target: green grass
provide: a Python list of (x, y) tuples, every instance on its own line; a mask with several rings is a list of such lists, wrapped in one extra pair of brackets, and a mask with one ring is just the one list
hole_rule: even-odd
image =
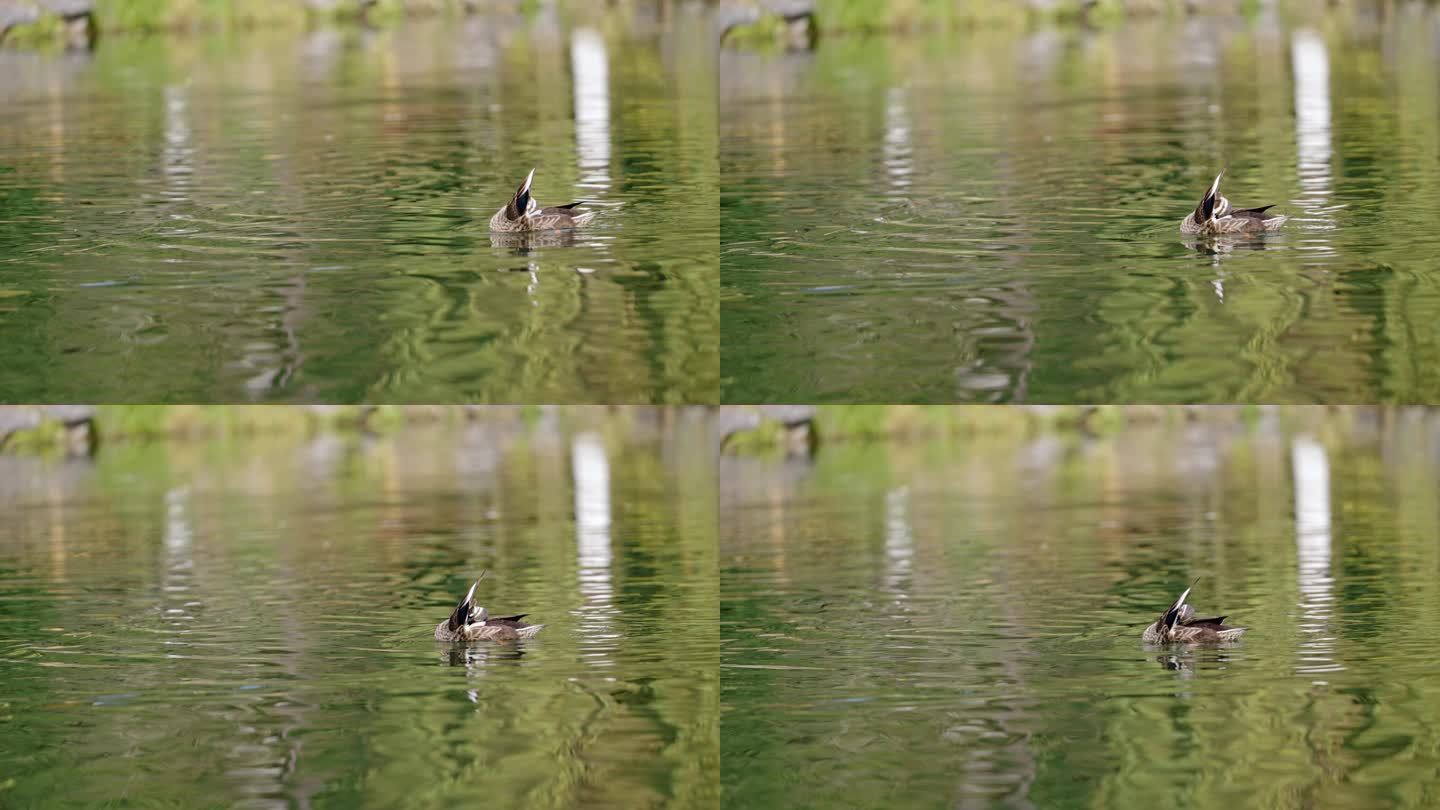
[(1037, 11), (1021, 0), (998, 2), (991, 0), (894, 0), (888, 3), (878, 3), (871, 0), (818, 0), (816, 14), (821, 32), (851, 32), (925, 29), (929, 30), (983, 27), (1022, 27), (1043, 18), (1080, 18), (1082, 4), (1077, 0), (1063, 0), (1050, 12)]
[[(149, 33), (190, 30), (219, 31), (285, 27), (300, 28), (317, 20), (350, 21), (359, 18), (359, 5), (353, 0), (344, 0), (328, 12), (317, 12), (300, 0), (97, 0), (95, 18), (101, 36), (117, 33)], [(461, 12), (461, 0), (380, 0), (367, 15), (372, 24), (385, 25), (411, 15)], [(16, 28), (7, 36), (7, 40), (32, 45), (63, 43), (63, 25), (57, 17), (45, 16), (37, 23)], [(523, 4), (522, 8), (534, 8), (534, 1)]]
[[(1185, 14), (1181, 0), (1099, 0), (1087, 11), (1083, 0), (1059, 0), (1049, 9), (1034, 8), (1024, 0), (825, 0), (816, 0), (816, 24), (820, 33), (871, 33), (919, 30), (936, 31), (979, 28), (1024, 28), (1041, 24), (1072, 23), (1106, 26), (1119, 24), (1129, 17)], [(776, 18), (763, 18), (760, 22), (735, 31), (727, 40), (737, 44), (765, 46), (780, 41), (775, 28), (782, 27)], [(1241, 15), (1253, 18), (1260, 7), (1259, 0), (1240, 0), (1237, 9)]]
[[(1142, 425), (1175, 425), (1191, 422), (1253, 426), (1262, 418), (1263, 410), (1255, 405), (1191, 406), (1104, 405), (1098, 406), (1001, 406), (835, 405), (818, 407), (814, 422), (820, 442), (872, 442), (898, 440), (945, 442), (999, 436), (1021, 437), (1048, 432), (1108, 435)], [(1332, 431), (1344, 431), (1354, 419), (1357, 409), (1300, 406), (1279, 408), (1276, 413), (1282, 422), (1322, 434)], [(758, 429), (734, 436), (726, 445), (727, 452), (765, 456), (783, 450), (784, 433), (777, 423), (763, 423)]]
[(725, 43), (749, 48), (772, 49), (781, 47), (785, 40), (786, 25), (783, 19), (777, 15), (764, 14), (756, 22), (735, 27), (726, 34)]
[(47, 454), (64, 450), (66, 444), (64, 426), (58, 422), (44, 422), (32, 430), (19, 431), (11, 434), (0, 447), (6, 452), (33, 454)]
[(6, 45), (29, 47), (63, 46), (65, 39), (65, 25), (59, 16), (43, 15), (34, 23), (18, 26), (8, 31), (5, 35), (3, 42)]
[(150, 32), (187, 29), (208, 30), (223, 30), (303, 24), (308, 16), (303, 3), (278, 0), (119, 0), (100, 0), (97, 4), (97, 23), (102, 33), (135, 32)]
[[(495, 406), (478, 409), (447, 406), (391, 405), (374, 407), (340, 406), (319, 409), (284, 405), (111, 405), (97, 407), (93, 424), (101, 443), (190, 440), (223, 441), (261, 436), (302, 438), (319, 433), (388, 433), (419, 425), (458, 424), (473, 420), (518, 424), (531, 431), (542, 423), (542, 410), (535, 406)], [(558, 420), (563, 427), (596, 429), (626, 434), (633, 428), (636, 410), (650, 406), (618, 407), (579, 406), (560, 410)], [(36, 429), (13, 434), (4, 446), (6, 451), (45, 452), (65, 449), (65, 432), (59, 423), (46, 422)]]

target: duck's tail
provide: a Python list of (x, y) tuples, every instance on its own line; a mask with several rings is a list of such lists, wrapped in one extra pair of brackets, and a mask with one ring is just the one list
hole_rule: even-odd
[(513, 221), (519, 218), (528, 212), (531, 200), (531, 186), (536, 169), (532, 168), (523, 183), (516, 191), (511, 200), (504, 209), (506, 218)]
[(1211, 186), (1194, 212), (1194, 217), (1197, 224), (1202, 224), (1209, 221), (1217, 215), (1217, 202), (1221, 199), (1218, 192), (1221, 179), (1225, 172), (1224, 168), (1213, 181)]
[[(1193, 588), (1194, 584), (1198, 583), (1198, 576), (1192, 583), (1175, 601), (1165, 613), (1162, 620), (1166, 626), (1172, 630), (1184, 617), (1186, 608), (1185, 601)], [(1216, 182), (1218, 185), (1218, 176)]]
[(451, 631), (458, 631), (468, 623), (473, 605), (473, 595), (479, 583), (478, 579), (471, 587), (466, 596), (458, 605), (449, 617), (447, 625)]

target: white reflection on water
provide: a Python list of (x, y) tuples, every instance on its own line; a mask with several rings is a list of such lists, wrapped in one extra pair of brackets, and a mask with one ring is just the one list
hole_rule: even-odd
[(908, 516), (908, 487), (899, 487), (888, 492), (886, 496), (886, 527), (885, 534), (886, 568), (885, 585), (897, 603), (902, 603), (909, 598), (914, 551), (914, 542)]
[(890, 182), (890, 196), (903, 196), (910, 187), (913, 168), (910, 117), (903, 88), (893, 87), (888, 90), (885, 114), (885, 134), (883, 146), (884, 166)]
[(577, 152), (581, 174), (579, 185), (583, 187), (604, 190), (610, 187), (609, 165), (611, 153), (608, 57), (605, 41), (601, 34), (592, 29), (580, 28), (573, 32), (571, 38), (571, 64), (572, 68)]
[(1328, 631), (1333, 602), (1333, 579), (1330, 574), (1331, 544), (1331, 525), (1330, 472), (1326, 449), (1313, 439), (1298, 437), (1292, 444), (1292, 474), (1294, 479), (1297, 553), (1300, 602), (1300, 630), (1305, 634), (1300, 643), (1298, 672), (1307, 674), (1339, 671), (1345, 669), (1333, 658), (1334, 638)]
[(193, 171), (193, 156), (194, 150), (188, 118), (188, 92), (183, 86), (171, 85), (165, 88), (163, 171), (172, 196), (181, 200), (187, 197)]
[[(1299, 202), (1305, 207), (1311, 227), (1334, 228), (1326, 208), (1332, 196), (1332, 116), (1331, 112), (1328, 53), (1323, 39), (1313, 31), (1301, 29), (1292, 34), (1291, 62), (1295, 85), (1295, 100), (1297, 167), (1302, 193)], [(1329, 251), (1329, 246), (1321, 244), (1307, 246)]]
[[(599, 436), (593, 433), (581, 433), (574, 437), (572, 445), (572, 473), (574, 481), (579, 589), (584, 599), (584, 608), (579, 624), (579, 634), (588, 642), (609, 640), (616, 636), (609, 623), (613, 610), (613, 588), (611, 580), (611, 515), (609, 462), (604, 446)], [(607, 653), (590, 651), (586, 656), (595, 664), (611, 665)]]
[[(164, 529), (164, 569), (162, 573), (162, 619), (166, 621), (188, 621), (194, 618), (189, 608), (200, 604), (190, 598), (193, 563), (191, 548), (193, 535), (189, 505), (189, 488), (179, 487), (165, 492), (166, 514)], [(181, 644), (181, 640), (177, 638), (165, 642), (169, 644)]]

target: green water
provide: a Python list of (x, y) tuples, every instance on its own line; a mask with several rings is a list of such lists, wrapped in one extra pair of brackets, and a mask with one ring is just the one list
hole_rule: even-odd
[[(676, 402), (715, 401), (718, 386), (717, 209), (715, 69), (709, 21), (691, 8), (658, 19), (628, 10), (561, 18), (552, 11), (424, 20), (378, 31), (352, 29), (207, 37), (107, 38), (92, 56), (0, 50), (0, 356), (0, 401), (167, 402)], [(584, 199), (599, 215), (591, 228), (564, 237), (526, 242), (492, 239), (487, 222), (532, 169), (542, 205)]]
[[(1053, 434), (966, 442), (823, 447), (815, 464), (728, 460), (721, 470), (722, 782), (727, 805), (738, 807), (956, 807), (1421, 808), (1434, 806), (1440, 755), (1440, 684), (1432, 675), (1440, 595), (1440, 517), (1434, 505), (1440, 478), (1440, 424), (1433, 415), (1347, 416), (1338, 424), (1316, 414), (1315, 423), (1136, 428), (1105, 438)], [(1250, 629), (1240, 642), (1221, 648), (1146, 647), (1140, 631), (1198, 576), (1190, 601), (1201, 612)]]
[[(826, 38), (813, 54), (764, 54), (726, 49), (721, 58), (722, 396), (727, 402), (1434, 402), (1440, 395), (1440, 246), (1434, 225), (1440, 205), (1439, 11), (1423, 4), (1397, 6), (1378, 18), (1362, 7), (1312, 21), (1197, 16), (1092, 30), (983, 31), (946, 37)], [(1181, 238), (1177, 225), (1226, 165), (1224, 192), (1237, 206), (1275, 205), (1293, 218), (1282, 232), (1260, 241), (1198, 242)]]
[[(0, 458), (0, 719), (0, 805), (7, 808), (100, 806), (507, 807), (715, 808), (719, 798), (714, 465), (693, 425), (619, 433), (477, 426), (406, 431), (392, 437), (107, 446), (95, 462)], [(495, 613), (525, 613), (546, 627), (536, 639), (516, 644), (442, 645), (430, 634), (484, 569), (476, 599)]]

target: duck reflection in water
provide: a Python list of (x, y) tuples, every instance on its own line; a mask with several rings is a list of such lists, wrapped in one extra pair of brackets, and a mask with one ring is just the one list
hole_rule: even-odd
[(511, 644), (499, 645), (453, 645), (441, 651), (439, 661), (443, 664), (454, 667), (463, 667), (468, 670), (481, 671), (491, 666), (500, 664), (518, 662), (526, 654), (522, 646)]
[(490, 232), (490, 242), (492, 247), (509, 249), (516, 255), (528, 255), (530, 251), (539, 248), (573, 247), (576, 243), (578, 232), (572, 229), (560, 230), (501, 232)]
[(1240, 660), (1241, 655), (1232, 649), (1233, 645), (1224, 646), (1189, 647), (1157, 655), (1155, 660), (1163, 669), (1178, 672), (1182, 678), (1193, 678), (1198, 671), (1227, 669), (1231, 662)]
[(1190, 236), (1182, 237), (1181, 241), (1184, 246), (1202, 255), (1211, 257), (1211, 266), (1216, 268), (1216, 276), (1210, 281), (1217, 297), (1223, 304), (1225, 297), (1225, 287), (1226, 275), (1219, 269), (1221, 263), (1229, 258), (1236, 250), (1247, 251), (1260, 251), (1269, 249), (1273, 246), (1268, 240), (1257, 234), (1240, 233), (1236, 234), (1209, 236)]
[(1260, 235), (1248, 233), (1210, 236), (1183, 236), (1181, 242), (1184, 246), (1200, 254), (1219, 258), (1228, 256), (1237, 251), (1263, 251), (1273, 247), (1274, 243)]

